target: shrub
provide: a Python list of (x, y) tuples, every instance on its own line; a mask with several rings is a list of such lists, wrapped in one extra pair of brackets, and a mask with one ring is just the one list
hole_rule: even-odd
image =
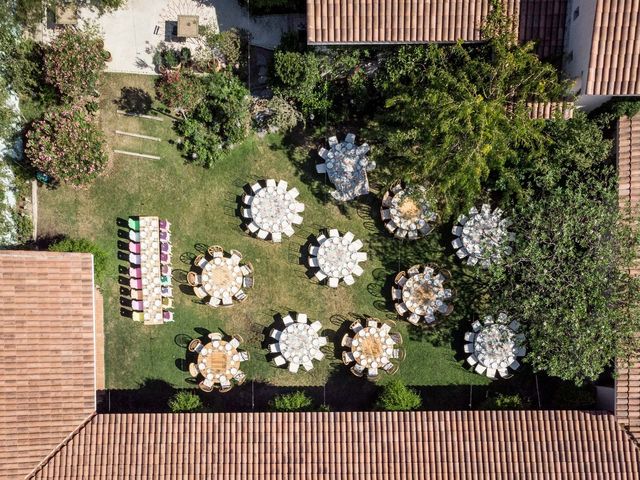
[(209, 168), (222, 156), (222, 145), (220, 137), (207, 129), (205, 125), (193, 119), (185, 119), (176, 123), (176, 128), (178, 132), (183, 138), (180, 148), (189, 162)]
[(108, 159), (105, 150), (105, 141), (102, 133), (96, 126), (84, 108), (77, 105), (61, 107), (51, 110), (44, 115), (43, 119), (34, 122), (26, 136), (26, 142), (25, 154), (35, 168), (39, 169), (57, 181), (68, 182), (78, 187), (93, 180), (104, 170)]
[(235, 28), (230, 29), (216, 34), (210, 33), (206, 35), (207, 44), (220, 55), (223, 57), (227, 67), (238, 69), (243, 62), (243, 53), (246, 49), (248, 45), (248, 32)]
[(274, 411), (285, 412), (291, 412), (308, 410), (312, 404), (312, 400), (304, 391), (296, 391), (291, 393), (279, 395), (274, 398), (272, 402), (272, 407)]
[(398, 379), (394, 379), (382, 388), (383, 389), (378, 399), (378, 407), (386, 410), (397, 411), (414, 410), (420, 408), (422, 401), (420, 395), (413, 389), (406, 386)]
[(207, 76), (204, 80), (205, 90), (204, 100), (198, 104), (193, 113), (193, 117), (204, 124), (224, 141), (232, 144), (244, 140), (250, 131), (250, 113), (249, 109), (250, 97), (248, 89), (237, 77), (225, 72), (219, 72)]
[(55, 86), (61, 96), (67, 98), (74, 98), (94, 92), (101, 72), (105, 64), (105, 52), (103, 48), (103, 41), (96, 31), (90, 29), (82, 31), (69, 29), (62, 31), (59, 36), (54, 39), (45, 53), (45, 77), (48, 82)]
[(287, 132), (293, 129), (302, 119), (301, 115), (290, 102), (277, 95), (268, 100), (264, 99), (257, 99), (253, 101), (252, 108), (252, 115), (257, 128), (260, 130), (265, 130), (271, 132)]
[(171, 397), (168, 402), (168, 406), (173, 413), (195, 412), (201, 410), (202, 404), (200, 397), (196, 394), (189, 391), (181, 390)]
[(482, 409), (491, 410), (519, 410), (529, 407), (528, 402), (525, 402), (520, 395), (516, 394), (512, 395), (507, 395), (499, 394), (496, 396), (487, 398), (482, 404)]
[(66, 237), (49, 246), (49, 251), (58, 252), (70, 252), (91, 253), (94, 257), (94, 275), (97, 284), (101, 284), (106, 273), (108, 256), (107, 252), (96, 244), (88, 240), (80, 238), (76, 239)]
[(189, 114), (203, 99), (205, 91), (203, 83), (200, 78), (190, 72), (174, 71), (167, 71), (156, 81), (156, 93), (157, 97), (162, 103), (170, 108), (179, 109)]
[(321, 58), (311, 52), (302, 53), (279, 51), (274, 52), (273, 73), (272, 71), (274, 92), (288, 99), (295, 101), (305, 115), (324, 110), (329, 108), (331, 102), (328, 98), (328, 82), (323, 79), (321, 72)]

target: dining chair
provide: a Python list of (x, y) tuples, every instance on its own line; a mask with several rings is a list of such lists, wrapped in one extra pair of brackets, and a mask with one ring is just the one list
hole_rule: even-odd
[(244, 218), (248, 219), (252, 218), (252, 213), (250, 209), (241, 209), (241, 216)]
[(469, 365), (472, 366), (476, 365), (478, 362), (478, 360), (475, 354), (467, 357), (466, 360)]
[(197, 286), (193, 288), (193, 289), (195, 296), (200, 299), (204, 299), (208, 294), (202, 287), (198, 286)]
[(164, 323), (167, 323), (174, 322), (174, 316), (173, 312), (169, 311), (163, 311), (163, 313), (162, 314)]
[(209, 306), (214, 307), (214, 308), (219, 306), (220, 304), (220, 299), (212, 296), (207, 303)]
[(315, 268), (319, 267), (319, 262), (317, 257), (313, 256), (309, 256), (308, 261), (309, 266)]
[(199, 373), (197, 365), (194, 363), (190, 363), (189, 366), (189, 372), (192, 377), (197, 377)]
[(314, 275), (316, 279), (320, 282), (321, 282), (327, 278), (327, 275), (320, 270), (318, 270)]
[(363, 328), (360, 322), (356, 320), (357, 321), (352, 322), (349, 328), (355, 333), (358, 333)]
[(288, 187), (288, 182), (284, 180), (279, 180), (277, 183), (276, 187), (278, 191), (283, 193), (287, 191)]
[(280, 367), (286, 364), (286, 361), (283, 356), (279, 355), (275, 357), (274, 357), (272, 361), (276, 367)]
[(310, 326), (310, 327), (313, 331), (317, 333), (318, 332), (322, 329), (322, 326), (320, 321), (314, 321)]
[(381, 211), (381, 217), (383, 221), (386, 221), (391, 219), (391, 217), (390, 210), (387, 208), (382, 208)]
[(475, 351), (474, 344), (472, 343), (468, 343), (464, 345), (463, 350), (466, 353), (472, 353)]
[(399, 303), (396, 303), (395, 305), (395, 309), (397, 313), (401, 316), (404, 316), (408, 311), (408, 309), (405, 303), (403, 302)]
[(487, 370), (486, 366), (483, 365), (479, 363), (475, 366), (475, 369), (476, 373), (483, 375), (486, 371)]
[(233, 336), (232, 334), (232, 340), (235, 340), (240, 343), (244, 343), (244, 340), (242, 336), (238, 334), (234, 334)]
[(202, 279), (201, 275), (199, 275), (192, 271), (189, 271), (187, 275), (187, 281), (190, 286), (194, 286), (199, 285), (202, 283)]
[(241, 198), (243, 204), (248, 205), (246, 206), (251, 206), (252, 203), (254, 198), (253, 196), (246, 193), (244, 193)]
[(140, 230), (140, 223), (139, 219), (133, 217), (129, 217), (128, 221), (128, 225), (131, 230), (136, 230), (136, 231)]
[(128, 247), (129, 251), (132, 253), (136, 254), (140, 254), (141, 252), (141, 247), (140, 243), (133, 242), (129, 242)]
[(129, 270), (129, 276), (133, 278), (141, 278), (142, 276), (142, 269), (139, 267), (130, 267)]
[(297, 373), (299, 369), (299, 364), (297, 363), (290, 362), (288, 368), (291, 373)]
[(269, 344), (268, 349), (270, 353), (280, 353), (280, 347), (279, 343), (271, 343), (273, 344)]
[(282, 318), (285, 327), (290, 325), (294, 323), (294, 321), (290, 314), (288, 314)]
[(290, 197), (293, 199), (295, 199), (299, 196), (299, 192), (297, 188), (296, 189), (295, 187), (288, 191)]
[(325, 173), (327, 172), (327, 168), (325, 163), (318, 163), (320, 164), (316, 164), (316, 169), (317, 173)]
[(396, 288), (392, 288), (392, 299), (395, 300), (401, 300), (402, 298), (402, 293), (401, 289)]
[(199, 383), (199, 388), (203, 391), (208, 393), (213, 391), (213, 385), (210, 385), (206, 384), (204, 381)]
[(282, 241), (282, 236), (281, 232), (273, 232), (271, 235), (271, 240), (275, 243), (281, 243)]
[(240, 351), (242, 352), (238, 352), (240, 359), (241, 362), (248, 361), (250, 360), (250, 356), (249, 352), (245, 351)]
[(296, 315), (296, 319), (297, 323), (307, 324), (308, 317), (306, 313), (297, 313)]
[(475, 333), (471, 332), (466, 332), (464, 335), (464, 340), (468, 342), (473, 342), (475, 338)]
[(257, 233), (257, 236), (259, 239), (266, 240), (266, 239), (269, 234), (270, 233), (264, 230), (260, 229), (259, 229)]
[(363, 377), (363, 371), (356, 367), (359, 367), (359, 365), (354, 365), (350, 370), (352, 374), (356, 376), (357, 377)]
[(281, 331), (274, 328), (272, 328), (269, 333), (269, 337), (277, 341), (279, 340), (282, 333)]
[(258, 182), (257, 182), (250, 186), (253, 193), (257, 193), (258, 192), (262, 189), (262, 185)]
[(343, 277), (343, 279), (346, 285), (352, 285), (356, 282), (352, 274)]
[(163, 297), (162, 300), (162, 307), (166, 309), (174, 308), (173, 307), (173, 299), (168, 297)]
[(196, 349), (200, 348), (201, 351), (202, 345), (202, 344), (199, 339), (194, 339), (189, 343), (188, 348), (188, 350), (191, 352), (197, 352), (200, 351)]
[(330, 229), (329, 232), (329, 236), (330, 238), (339, 237), (340, 235), (338, 230), (336, 229)]
[(335, 277), (329, 277), (328, 282), (328, 286), (332, 288), (337, 288), (339, 284), (339, 279)]
[(137, 278), (132, 278), (129, 280), (129, 284), (131, 288), (141, 290), (143, 287), (143, 283), (141, 279)]
[(349, 249), (352, 251), (356, 251), (363, 247), (363, 242), (360, 240), (358, 239), (356, 240), (350, 244)]
[(377, 328), (378, 326), (378, 321), (374, 319), (367, 319), (367, 326), (370, 328)]
[(241, 268), (241, 271), (244, 276), (248, 276), (253, 274), (254, 270), (253, 271), (253, 266), (251, 262), (247, 262), (239, 268)]
[(171, 224), (168, 220), (164, 219), (160, 219), (162, 220), (159, 220), (159, 226), (160, 230), (167, 231), (169, 231), (171, 226)]
[(142, 290), (132, 288), (130, 291), (130, 297), (135, 300), (143, 300), (143, 294)]
[(303, 203), (299, 202), (297, 202), (294, 206), (294, 210), (292, 210), (296, 213), (300, 213), (304, 212), (305, 208), (305, 206)]
[(139, 311), (133, 311), (132, 314), (132, 319), (137, 322), (144, 321), (144, 316), (143, 312)]
[(353, 269), (352, 273), (356, 276), (360, 276), (362, 275), (364, 271), (362, 267), (358, 264), (356, 264)]
[(207, 337), (213, 341), (218, 341), (222, 340), (222, 334), (218, 332), (210, 332)]
[(256, 235), (259, 231), (260, 230), (256, 223), (253, 221), (252, 221), (248, 223), (246, 227), (248, 232), (253, 235)]
[(242, 253), (237, 250), (231, 249), (229, 252), (231, 256), (231, 257), (235, 257), (241, 260), (243, 257)]
[(144, 311), (144, 301), (132, 300), (131, 305), (133, 310), (138, 311)]
[(343, 351), (342, 354), (342, 360), (345, 365), (348, 365), (355, 361), (355, 359), (352, 353), (351, 352)]
[(307, 361), (309, 362), (304, 362), (302, 365), (305, 370), (308, 371), (312, 370), (313, 369), (313, 365), (311, 361)]
[(230, 344), (233, 349), (237, 349), (239, 347), (240, 343), (239, 339), (233, 338), (228, 342)]
[(244, 276), (243, 279), (242, 284), (243, 288), (252, 288), (254, 285), (254, 277), (252, 277)]
[(357, 252), (356, 255), (356, 261), (358, 262), (367, 261), (368, 257), (367, 253), (365, 252)]

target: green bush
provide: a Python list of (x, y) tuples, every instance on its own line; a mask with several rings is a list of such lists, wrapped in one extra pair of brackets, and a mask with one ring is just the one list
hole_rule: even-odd
[(521, 396), (517, 394), (511, 395), (498, 394), (498, 395), (487, 398), (482, 404), (481, 408), (488, 410), (520, 410), (529, 407), (528, 403), (523, 400)]
[(70, 252), (89, 253), (93, 254), (94, 260), (94, 275), (97, 284), (101, 285), (106, 273), (108, 256), (107, 252), (93, 242), (81, 238), (75, 239), (66, 237), (49, 246), (49, 251), (58, 252)]
[(25, 155), (33, 166), (60, 182), (67, 182), (75, 186), (80, 186), (88, 183), (96, 178), (106, 167), (108, 159), (106, 152), (104, 136), (84, 107), (76, 105), (55, 108), (47, 112), (42, 119), (34, 122), (26, 135)]
[(171, 397), (168, 402), (169, 409), (174, 413), (196, 412), (201, 410), (203, 405), (199, 396), (191, 391), (181, 390)]
[(302, 53), (279, 51), (275, 51), (272, 75), (274, 93), (278, 94), (287, 99), (294, 101), (305, 115), (326, 110), (330, 107), (331, 102), (328, 98), (328, 82), (323, 79), (321, 71), (322, 61), (321, 57), (311, 52)]
[(309, 410), (309, 408), (313, 403), (311, 398), (303, 391), (296, 391), (291, 393), (279, 395), (274, 398), (271, 404), (273, 410), (280, 412), (292, 412)]
[(219, 136), (207, 129), (205, 125), (193, 119), (187, 119), (176, 122), (176, 130), (183, 138), (180, 148), (188, 162), (208, 168), (218, 161), (223, 153), (221, 140)]
[(422, 401), (421, 397), (415, 390), (405, 386), (403, 382), (398, 379), (394, 379), (383, 387), (382, 391), (378, 399), (378, 407), (385, 410), (392, 411), (401, 411), (414, 410), (420, 408)]
[(52, 41), (45, 53), (44, 63), (47, 82), (55, 86), (60, 95), (65, 98), (76, 98), (94, 92), (100, 75), (105, 65), (105, 52), (103, 48), (103, 40), (95, 30), (91, 29), (82, 31), (78, 30), (66, 29)]
[(206, 39), (208, 46), (222, 55), (228, 68), (234, 68), (239, 69), (244, 62), (243, 54), (245, 53), (248, 45), (248, 32), (235, 28), (230, 29), (216, 34), (209, 32), (206, 33)]

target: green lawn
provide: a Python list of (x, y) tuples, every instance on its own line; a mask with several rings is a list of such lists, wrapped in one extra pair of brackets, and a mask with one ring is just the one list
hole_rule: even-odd
[[(200, 336), (199, 330), (222, 330), (243, 335), (253, 359), (244, 366), (249, 378), (279, 386), (324, 385), (332, 374), (346, 369), (329, 356), (311, 372), (294, 374), (271, 366), (265, 359), (263, 330), (272, 324), (274, 314), (290, 310), (306, 312), (312, 320), (319, 319), (327, 330), (338, 330), (340, 320), (358, 314), (387, 318), (396, 318), (388, 308), (389, 279), (399, 270), (418, 262), (438, 262), (449, 264), (454, 274), (453, 284), (462, 292), (463, 275), (447, 247), (450, 237), (444, 226), (442, 239), (438, 234), (413, 244), (403, 243), (389, 239), (374, 216), (379, 206), (373, 198), (339, 208), (328, 200), (329, 188), (320, 176), (313, 174), (313, 158), (309, 155), (292, 157), (280, 137), (250, 138), (210, 170), (185, 164), (174, 144), (175, 137), (168, 116), (163, 122), (118, 116), (114, 102), (123, 86), (142, 88), (153, 93), (153, 76), (111, 75), (106, 77), (102, 91), (100, 119), (111, 147), (162, 156), (162, 160), (149, 160), (113, 155), (110, 170), (87, 189), (60, 188), (53, 190), (40, 189), (39, 231), (42, 236), (64, 234), (92, 239), (112, 253), (107, 280), (102, 287), (105, 309), (107, 387), (113, 389), (136, 388), (147, 379), (161, 379), (177, 387), (186, 387), (189, 375), (183, 371), (186, 352), (180, 336)], [(256, 285), (246, 302), (228, 309), (214, 309), (197, 303), (174, 282), (176, 323), (159, 326), (144, 326), (120, 315), (118, 267), (125, 264), (117, 259), (118, 219), (126, 219), (130, 215), (158, 215), (171, 220), (174, 246), (174, 267), (177, 275), (190, 268), (183, 254), (196, 254), (196, 244), (216, 244), (240, 250), (256, 269)], [(235, 209), (244, 184), (269, 177), (285, 179), (300, 190), (300, 200), (305, 203), (304, 222), (293, 237), (278, 245), (251, 238), (242, 231)], [(352, 287), (327, 288), (309, 280), (300, 259), (301, 246), (323, 227), (350, 230), (365, 243), (370, 259), (364, 265), (365, 273)], [(406, 341), (407, 357), (398, 374), (406, 383), (414, 385), (485, 385), (488, 380), (462, 367), (459, 343), (448, 341), (435, 347), (418, 332), (408, 332), (406, 322), (398, 322)], [(115, 129), (161, 137), (161, 143), (115, 136)], [(465, 326), (464, 298), (459, 298), (453, 320)]]

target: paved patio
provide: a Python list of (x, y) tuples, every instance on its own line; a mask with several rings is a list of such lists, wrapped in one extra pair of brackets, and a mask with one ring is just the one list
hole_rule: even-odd
[(112, 54), (112, 59), (107, 65), (107, 71), (149, 74), (155, 73), (152, 60), (154, 51), (159, 43), (163, 42), (173, 46), (196, 46), (203, 43), (198, 39), (190, 39), (180, 42), (176, 42), (172, 32), (177, 22), (177, 15), (198, 15), (200, 25), (208, 25), (217, 30), (227, 30), (234, 27), (249, 30), (253, 36), (251, 44), (270, 49), (276, 48), (283, 32), (296, 28), (305, 22), (304, 15), (277, 15), (251, 18), (246, 10), (242, 9), (236, 0), (128, 0), (125, 6), (118, 10), (99, 17), (96, 12), (88, 9), (81, 9), (80, 14), (81, 19), (98, 25), (104, 36), (105, 48)]

